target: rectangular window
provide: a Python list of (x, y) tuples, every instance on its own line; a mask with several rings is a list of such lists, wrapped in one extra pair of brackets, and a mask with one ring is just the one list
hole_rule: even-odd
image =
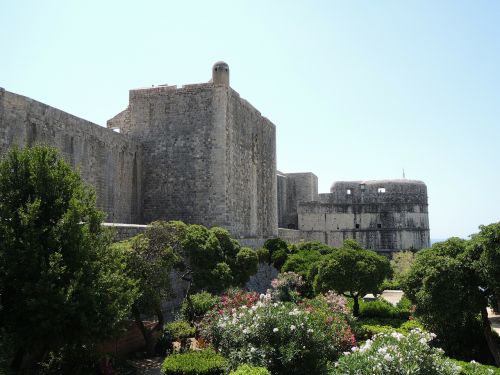
[(385, 193), (386, 191), (387, 190), (383, 187), (379, 187), (378, 189), (378, 193)]
[(355, 224), (356, 229), (359, 229), (360, 228), (360, 224)]
[(359, 187), (360, 185), (360, 190), (364, 191), (365, 189), (365, 184), (360, 184)]
[(382, 224), (377, 224), (377, 228), (382, 228)]
[(347, 195), (351, 195), (352, 191), (351, 193), (351, 189), (347, 189), (346, 193)]

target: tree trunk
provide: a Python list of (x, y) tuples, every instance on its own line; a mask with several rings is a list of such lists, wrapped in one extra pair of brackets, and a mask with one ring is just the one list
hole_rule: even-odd
[(485, 306), (481, 311), (483, 330), (484, 335), (491, 353), (495, 361), (496, 366), (500, 367), (500, 351), (495, 342), (491, 329), (491, 325), (489, 320), (487, 310)]
[(354, 301), (353, 310), (353, 316), (355, 317), (359, 317), (359, 306), (358, 295), (352, 295)]
[(139, 310), (135, 307), (132, 308), (135, 321), (135, 322), (142, 334), (145, 342), (146, 351), (148, 356), (153, 356), (155, 352), (155, 342), (154, 338), (152, 334), (152, 330), (150, 330), (145, 327), (143, 322), (141, 318)]

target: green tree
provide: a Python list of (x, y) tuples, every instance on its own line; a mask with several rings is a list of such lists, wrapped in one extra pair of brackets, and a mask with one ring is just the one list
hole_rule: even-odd
[(394, 280), (400, 282), (403, 276), (410, 270), (415, 258), (415, 254), (411, 251), (400, 251), (392, 253), (392, 258), (390, 262), (394, 275)]
[(273, 238), (265, 241), (264, 248), (268, 250), (270, 255), (271, 262), (277, 270), (281, 270), (281, 268), (285, 262), (290, 252), (287, 243), (283, 240), (279, 238)]
[[(162, 302), (168, 299), (171, 294), (171, 284), (170, 277), (173, 267), (179, 262), (180, 258), (173, 249), (184, 235), (187, 227), (183, 222), (153, 222), (145, 232), (127, 241), (114, 244), (114, 247), (122, 248), (127, 256), (127, 269), (130, 275), (136, 280), (140, 294), (139, 298), (135, 301), (132, 307), (132, 313), (135, 321), (144, 338), (148, 354), (153, 355), (156, 342), (153, 331), (162, 331), (164, 323), (164, 317), (161, 307)], [(157, 318), (157, 324), (149, 329), (143, 323), (143, 316), (150, 316), (154, 314)]]
[(483, 284), (489, 291), (494, 299), (492, 302), (496, 304), (496, 308), (500, 311), (500, 222), (484, 226), (479, 226), (480, 232), (472, 236), (469, 249), (469, 259), (473, 260), (473, 265)]
[(65, 163), (54, 149), (38, 146), (30, 149), (12, 149), (0, 163), (0, 292), (1, 298), (0, 319), (3, 331), (2, 341), (9, 340), (14, 356), (10, 364), (16, 372), (27, 374), (35, 372), (37, 364), (51, 351), (66, 345), (99, 340), (112, 334), (120, 321), (126, 317), (137, 294), (135, 283), (124, 273), (125, 263), (123, 254), (117, 249), (109, 249), (110, 235), (101, 225), (104, 214), (95, 208), (95, 193), (81, 181), (80, 176)]
[(360, 249), (359, 245), (354, 246), (353, 242), (348, 242), (346, 246), (328, 255), (319, 263), (318, 272), (314, 281), (314, 289), (316, 293), (326, 292), (332, 290), (344, 295), (352, 297), (354, 301), (353, 312), (353, 316), (359, 316), (359, 297), (370, 292), (376, 293), (384, 279), (391, 276), (391, 270), (389, 261), (386, 257), (379, 255), (373, 251)]
[(416, 304), (416, 313), (428, 329), (436, 333), (443, 346), (450, 355), (463, 356), (475, 349), (469, 345), (482, 330), (487, 344), (496, 362), (500, 365), (498, 351), (492, 333), (486, 310), (489, 292), (481, 277), (479, 265), (482, 259), (481, 238), (477, 237), (471, 242), (457, 238), (452, 238), (446, 241), (434, 245), (430, 248), (417, 253), (415, 261), (409, 272), (403, 278), (403, 290), (410, 300)]
[(318, 266), (324, 256), (317, 250), (300, 250), (296, 253), (292, 254), (288, 257), (281, 270), (283, 272), (294, 272), (301, 276), (305, 282), (304, 291), (307, 296), (312, 296), (313, 292), (313, 286), (314, 278), (317, 274)]

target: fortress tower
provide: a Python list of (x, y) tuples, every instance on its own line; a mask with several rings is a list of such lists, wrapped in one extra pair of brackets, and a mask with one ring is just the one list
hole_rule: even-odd
[(223, 62), (217, 62), (212, 69), (212, 80), (208, 83), (188, 85), (181, 87), (163, 85), (158, 87), (130, 90), (128, 109), (108, 121), (108, 127), (119, 128), (121, 133), (142, 144), (144, 148), (143, 217), (145, 222), (161, 219), (168, 220), (174, 219), (211, 226), (223, 226), (238, 238), (267, 238), (277, 235), (276, 170), (275, 126), (229, 86), (229, 66)]
[[(311, 185), (307, 179), (302, 178), (293, 182), (295, 191), (286, 191), (288, 206), (283, 206), (283, 190), (279, 189), (278, 199), (280, 218), (285, 217), (290, 221), (294, 216), (298, 219), (298, 231), (279, 230), (282, 237), (292, 236), (291, 240), (318, 240), (334, 247), (341, 247), (345, 239), (353, 239), (359, 242), (363, 247), (385, 253), (401, 250), (417, 250), (430, 246), (427, 191), (426, 185), (422, 181), (405, 180), (341, 181), (333, 184), (328, 194), (316, 194), (317, 199), (304, 199), (303, 191), (311, 191)], [(294, 176), (293, 173), (285, 176)], [(298, 176), (308, 175), (303, 173)]]

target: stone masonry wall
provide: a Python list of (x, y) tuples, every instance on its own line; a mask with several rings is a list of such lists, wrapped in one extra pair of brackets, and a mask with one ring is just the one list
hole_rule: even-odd
[(318, 200), (318, 180), (317, 176), (309, 172), (303, 173), (278, 173), (277, 177), (278, 183), (278, 208), (279, 228), (298, 229), (299, 225), (298, 211), (297, 210), (300, 202), (310, 202)]
[(107, 221), (127, 223), (142, 223), (142, 147), (137, 143), (120, 134), (29, 98), (0, 89), (0, 155), (6, 153), (11, 146), (16, 145), (23, 147), (40, 143), (55, 147), (61, 152), (66, 161), (79, 170), (84, 180), (95, 187), (98, 207), (107, 213)]
[(185, 86), (179, 89), (174, 86), (160, 86), (153, 88), (130, 90), (128, 114), (123, 112), (108, 122), (108, 126), (120, 127), (121, 133), (130, 136), (143, 144), (145, 157), (144, 162), (144, 219), (146, 223), (155, 220), (181, 220), (187, 223), (196, 223), (210, 226), (219, 225), (224, 226), (227, 222), (224, 197), (225, 170), (223, 165), (225, 154), (225, 115), (220, 113), (220, 108), (224, 109), (227, 98), (227, 90), (207, 84)]
[(419, 181), (399, 180), (387, 180), (383, 181), (365, 181), (338, 182), (333, 185), (330, 194), (322, 194), (319, 202), (304, 202), (299, 205), (299, 229), (311, 237), (318, 237), (325, 236), (323, 242), (336, 247), (340, 247), (345, 239), (355, 239), (366, 248), (385, 252), (409, 249), (421, 249), (430, 246), (427, 195), (427, 190), (425, 184)]
[(144, 218), (146, 222), (154, 220), (178, 220), (210, 226), (221, 226), (227, 228), (235, 238), (263, 239), (277, 234), (275, 132), (274, 125), (235, 92), (226, 86), (207, 83), (181, 87), (168, 86), (131, 90), (129, 107), (108, 122), (108, 127), (119, 127), (122, 133), (130, 136), (143, 144), (145, 157), (144, 162)]
[(275, 126), (257, 110), (245, 100), (241, 98), (236, 91), (229, 89), (229, 94), (226, 129), (226, 194), (226, 200), (228, 224), (228, 228), (235, 236), (250, 238), (269, 238), (277, 235), (278, 222), (277, 217), (276, 162), (276, 141)]

